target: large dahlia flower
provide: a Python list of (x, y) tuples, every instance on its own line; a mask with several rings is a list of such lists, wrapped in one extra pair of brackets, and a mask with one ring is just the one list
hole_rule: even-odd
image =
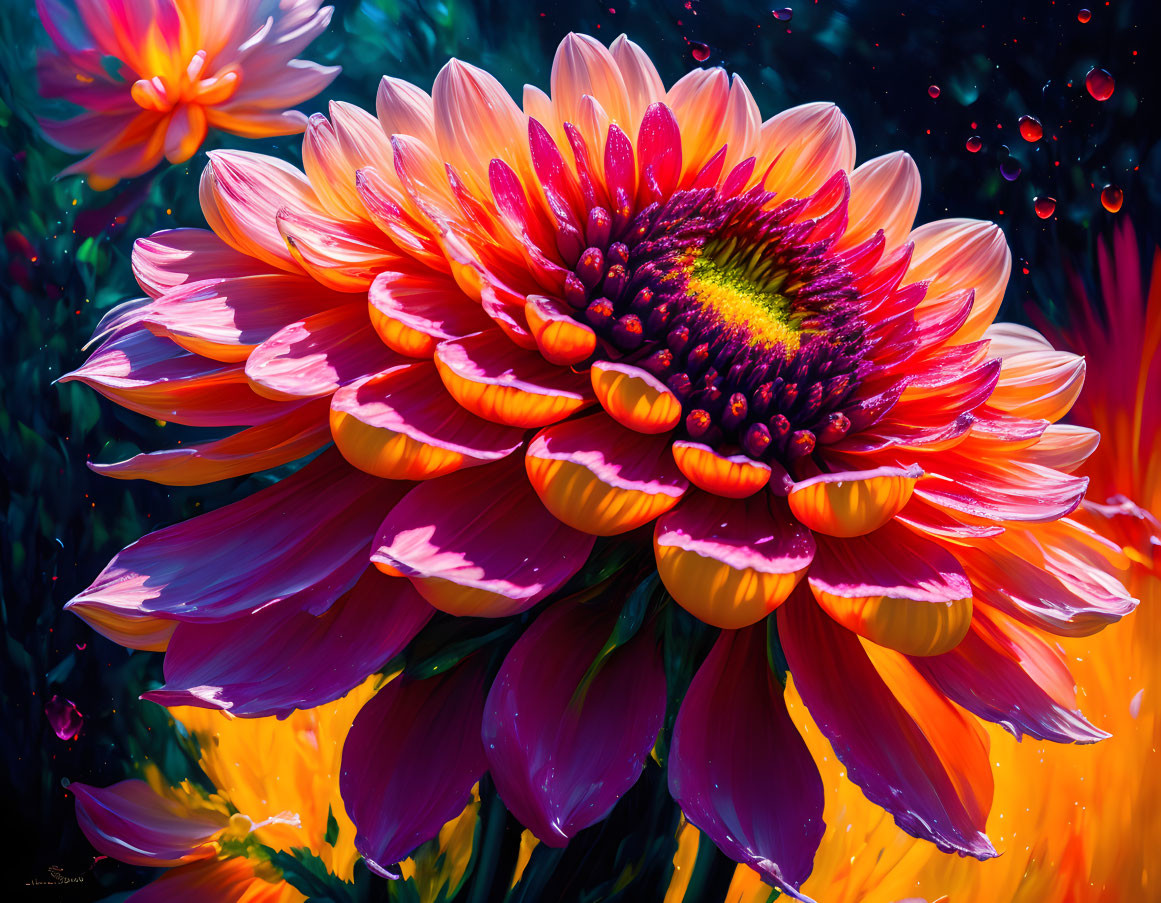
[(113, 476), (188, 485), (273, 468), (334, 444), (292, 475), (238, 503), (149, 535), (123, 551), (69, 607), (106, 635), (135, 648), (166, 650), (165, 685), (149, 698), (264, 716), (335, 697), (402, 652), (409, 667), (360, 711), (343, 754), (343, 793), (365, 858), (384, 871), (456, 813), (485, 769), (508, 807), (545, 844), (559, 845), (608, 814), (654, 754), (688, 820), (782, 891), (797, 897), (823, 831), (824, 784), (782, 698), (787, 673), (851, 778), (906, 831), (962, 855), (995, 856), (984, 830), (993, 791), (986, 737), (974, 715), (1053, 741), (1091, 742), (1105, 736), (1080, 715), (1066, 667), (1044, 634), (1087, 635), (1131, 611), (1136, 603), (1103, 567), (1118, 550), (1072, 518), (1087, 481), (1070, 473), (1096, 445), (1094, 432), (1057, 425), (1080, 389), (1084, 363), (1025, 328), (994, 325), (1011, 258), (995, 225), (954, 219), (912, 228), (920, 188), (915, 163), (902, 153), (855, 165), (852, 131), (835, 106), (809, 103), (763, 121), (745, 83), (716, 69), (693, 71), (667, 90), (638, 46), (570, 35), (557, 51), (549, 95), (528, 87), (522, 111), (488, 73), (452, 60), (432, 91), (384, 78), (375, 116), (340, 103), (308, 125), (301, 172), (277, 159), (215, 151), (200, 189), (210, 230), (174, 230), (137, 243), (133, 265), (147, 295), (110, 313), (90, 361), (70, 375), (143, 415), (190, 425), (246, 427), (229, 437), (96, 467)]
[(67, 99), (83, 111), (65, 120), (39, 120), (49, 140), (68, 151), (88, 153), (62, 173), (86, 173), (91, 187), (104, 190), (124, 178), (142, 175), (164, 158), (175, 164), (188, 160), (203, 143), (210, 128), (252, 138), (302, 133), (307, 117), (288, 108), (315, 96), (333, 80), (341, 69), (294, 58), (328, 26), (334, 8), (320, 6), (320, 0), (75, 0), (75, 11), (62, 0), (37, 0), (37, 10), (55, 48), (41, 51), (37, 67), (42, 96)]

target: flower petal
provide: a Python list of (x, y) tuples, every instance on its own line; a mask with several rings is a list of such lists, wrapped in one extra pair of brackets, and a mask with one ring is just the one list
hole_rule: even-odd
[(625, 85), (630, 118), (623, 129), (628, 135), (636, 134), (646, 110), (652, 104), (663, 100), (665, 93), (664, 86), (651, 59), (640, 47), (622, 34), (610, 46), (610, 51), (616, 62)]
[(450, 472), (499, 460), (517, 450), (523, 443), (523, 432), (474, 417), (442, 389), (434, 364), (426, 361), (397, 366), (340, 388), (331, 399), (330, 427), (337, 447), (349, 463), (370, 474), (387, 479), (420, 480), (441, 476)]
[(587, 533), (606, 536), (620, 534), (646, 524), (678, 503), (688, 486), (671, 460), (667, 439), (650, 437), (625, 429), (603, 413), (598, 413), (543, 429), (530, 443), (525, 459), (529, 480), (547, 509), (561, 521)]
[(668, 591), (681, 606), (704, 622), (725, 629), (736, 629), (753, 624), (782, 604), (805, 574), (816, 552), (813, 536), (791, 517), (781, 504), (763, 494), (738, 502), (703, 493), (691, 493), (684, 503), (658, 520), (654, 534), (654, 547), (659, 574)]
[(552, 365), (535, 352), (530, 353), (518, 347), (496, 329), (441, 343), (435, 351), (435, 362), (445, 386), (454, 398), (473, 414), (496, 423), (523, 428), (543, 426), (563, 419), (591, 403), (592, 396), (588, 380), (566, 369)]
[(979, 717), (1001, 724), (1019, 739), (1023, 732), (1036, 739), (1062, 743), (1091, 743), (1111, 736), (1092, 725), (1078, 710), (1075, 681), (1069, 671), (1063, 653), (1046, 642), (1033, 631), (997, 611), (982, 607), (974, 617), (971, 631), (955, 649), (943, 655), (913, 659), (912, 663), (940, 692)]
[(244, 857), (203, 860), (169, 870), (131, 894), (135, 903), (204, 903), (211, 900), (215, 903), (291, 903), (288, 891), (294, 892), (288, 883), (271, 884), (266, 878), (256, 874), (256, 863)]
[(378, 274), (367, 293), (371, 322), (383, 342), (394, 351), (409, 357), (431, 358), (439, 342), (460, 338), (489, 328), (493, 323), (480, 306), (465, 295), (450, 277), (429, 271), (388, 270)]
[(246, 614), (268, 604), (293, 597), (301, 608), (319, 615), (356, 582), (365, 567), (369, 544), (379, 519), (407, 486), (378, 480), (349, 467), (336, 452), (328, 452), (287, 478), (247, 498), (214, 511), (147, 535), (115, 556), (94, 582), (65, 606), (108, 637), (120, 630), (131, 632), (133, 622), (143, 619), (216, 622)]
[(849, 172), (854, 168), (855, 146), (853, 131), (838, 107), (830, 103), (809, 103), (785, 110), (763, 123), (759, 133), (755, 176), (768, 190), (775, 191), (781, 199), (810, 196), (839, 170)]
[(562, 366), (581, 363), (591, 357), (597, 346), (597, 337), (592, 328), (575, 320), (560, 301), (541, 295), (528, 295), (524, 310), (531, 331), (541, 353), (549, 362)]
[(357, 829), (355, 845), (375, 873), (394, 878), (387, 868), (403, 859), (420, 844), (436, 836), (445, 823), (459, 815), (470, 798), (472, 788), (488, 767), (479, 733), (485, 695), (485, 656), (476, 655), (452, 669), (422, 680), (400, 677), (390, 682), (356, 715), (343, 749), (340, 789), (345, 807)]
[(597, 360), (590, 369), (591, 380), (597, 399), (608, 414), (621, 425), (645, 434), (663, 433), (675, 428), (680, 421), (682, 412), (681, 403), (663, 383), (647, 371), (624, 363)]
[(229, 363), (245, 361), (256, 347), (287, 325), (321, 311), (349, 302), (343, 296), (326, 290), (313, 281), (287, 274), (264, 274), (230, 279), (213, 279), (187, 283), (167, 292), (137, 312), (135, 318), (156, 335), (167, 338), (189, 351), (210, 359)]
[(216, 856), (218, 849), (213, 837), (228, 825), (228, 818), (224, 813), (208, 810), (195, 811), (160, 795), (142, 780), (125, 780), (104, 789), (73, 781), (68, 787), (75, 797), (77, 821), (87, 839), (103, 854), (133, 865), (153, 867), (169, 867)]
[(562, 586), (584, 564), (595, 540), (564, 525), (544, 509), (521, 472), (519, 461), (507, 460), (468, 471), (458, 472), (419, 484), (391, 510), (378, 531), (371, 560), (387, 573), (409, 577), (420, 593), (435, 607), (455, 615), (500, 617), (524, 611)]
[(999, 381), (987, 402), (988, 406), (1018, 417), (1056, 422), (1067, 414), (1083, 389), (1085, 373), (1085, 359), (1079, 355), (1055, 350), (1035, 331), (1018, 324), (992, 324), (984, 336), (991, 341), (989, 353), (1002, 359)]
[(309, 615), (293, 600), (276, 603), (247, 616), (210, 624), (182, 623), (176, 629), (164, 657), (165, 685), (141, 697), (165, 706), (189, 705), (226, 710), (233, 714), (252, 717), (285, 716), (296, 709), (310, 709), (339, 698), (401, 651), (435, 613), (407, 582), (388, 578), (371, 566), (353, 587), (320, 616)]
[(155, 298), (182, 284), (209, 279), (228, 279), (270, 273), (269, 268), (259, 261), (234, 249), (208, 229), (179, 228), (157, 232), (146, 238), (139, 238), (134, 243), (132, 253), (133, 272), (142, 289)]
[[(662, 726), (666, 707), (665, 673), (651, 626), (642, 627), (634, 638), (596, 662), (618, 619), (619, 607), (562, 602), (552, 605), (526, 630), (507, 655), (488, 696), (483, 723), (483, 738), (491, 774), (508, 809), (545, 844), (562, 847), (579, 831), (605, 818), (619, 798), (635, 784)], [(598, 668), (590, 682), (583, 681), (592, 667)]]
[(922, 471), (918, 468), (881, 467), (866, 471), (846, 471), (823, 474), (795, 483), (788, 497), (791, 510), (800, 521), (814, 531), (832, 536), (851, 537), (870, 533), (890, 521), (909, 501)]
[(123, 407), (152, 418), (192, 426), (216, 427), (258, 425), (280, 416), (286, 411), (282, 405), (255, 394), (246, 380), (242, 365), (211, 361), (183, 350), (173, 342), (156, 336), (139, 324), (103, 343), (80, 368), (61, 377), (57, 382), (80, 381)]
[(972, 618), (972, 589), (967, 577), (955, 557), (938, 543), (923, 539), (902, 526), (892, 524), (864, 537), (840, 540), (819, 537), (818, 551), (807, 582), (819, 604), (841, 625), (876, 643), (912, 655), (936, 655), (953, 649), (966, 635)]
[(885, 250), (890, 251), (902, 244), (910, 232), (919, 206), (921, 183), (918, 168), (909, 154), (899, 151), (864, 162), (851, 173), (847, 230), (834, 246), (835, 251), (851, 249), (872, 238), (878, 229), (884, 232)]
[(910, 236), (914, 249), (906, 278), (908, 282), (929, 281), (925, 298), (933, 300), (920, 302), (919, 313), (936, 300), (957, 290), (975, 289), (973, 308), (966, 323), (949, 342), (960, 344), (978, 340), (994, 320), (1004, 294), (1011, 268), (1011, 254), (1002, 231), (993, 223), (967, 219), (945, 219), (926, 224), (914, 230)]
[(264, 396), (277, 400), (312, 398), (325, 396), (367, 374), (378, 372), (402, 361), (383, 344), (368, 321), (364, 304), (360, 302), (325, 311), (286, 326), (256, 348), (247, 360), (245, 372), (255, 390)]
[(295, 461), (317, 450), (331, 440), (326, 420), (327, 404), (324, 399), (297, 405), (284, 405), (285, 413), (260, 425), (248, 428), (225, 438), (161, 451), (139, 454), (119, 462), (103, 464), (89, 462), (88, 466), (96, 473), (119, 479), (140, 479), (171, 486), (199, 485), (261, 471)]
[[(559, 123), (580, 124), (582, 100), (586, 95), (591, 96), (608, 115), (611, 120), (625, 128), (630, 119), (627, 91), (623, 78), (611, 52), (601, 43), (588, 35), (569, 33), (561, 42), (554, 57), (550, 78), (552, 100)], [(604, 148), (595, 148), (599, 153)]]
[[(992, 790), (985, 733), (906, 667), (901, 655), (865, 643), (827, 616), (802, 590), (778, 611), (778, 634), (796, 687), (821, 732), (828, 738), (849, 776), (872, 802), (885, 808), (905, 832), (932, 842), (944, 852), (956, 852), (982, 859), (997, 855), (984, 831)], [(894, 658), (894, 668), (878, 669), (882, 662), (869, 658), (869, 650)]]
[(674, 729), (669, 762), (669, 790), (690, 822), (705, 832), (727, 856), (760, 872), (764, 880), (794, 899), (807, 900), (796, 889), (810, 874), (816, 850), (824, 833), (823, 812), (824, 786), (812, 759), (787, 712), (781, 687), (776, 683), (768, 663), (765, 626), (757, 625), (743, 630), (723, 632), (696, 674), (684, 698)]
[(399, 134), (413, 136), (433, 148), (437, 145), (434, 127), (434, 108), (432, 98), (425, 91), (406, 81), (388, 76), (383, 76), (376, 96), (376, 112), (383, 131), (387, 136)]
[(723, 497), (735, 499), (748, 497), (766, 486), (771, 477), (771, 466), (742, 454), (726, 456), (718, 453), (707, 445), (685, 440), (679, 440), (672, 443), (673, 456), (682, 474), (700, 489)]

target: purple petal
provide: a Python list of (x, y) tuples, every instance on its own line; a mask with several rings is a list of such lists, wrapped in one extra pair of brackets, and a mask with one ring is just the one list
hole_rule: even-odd
[[(822, 733), (829, 739), (851, 780), (860, 786), (868, 798), (891, 813), (899, 826), (914, 836), (932, 841), (942, 850), (983, 859), (997, 855), (984, 832), (991, 786), (978, 790), (965, 783), (955, 766), (968, 760), (973, 772), (988, 769), (986, 736), (980, 741), (960, 714), (955, 735), (935, 730), (945, 728), (952, 717), (946, 700), (929, 705), (927, 715), (938, 709), (943, 720), (927, 725), (895, 695), (906, 688), (889, 686), (871, 661), (858, 636), (837, 624), (818, 606), (803, 586), (778, 612), (779, 637), (796, 687)], [(958, 746), (955, 763), (949, 761), (948, 746)], [(878, 650), (885, 655), (896, 655), (888, 650)]]
[(165, 620), (218, 622), (249, 613), (268, 604), (292, 599), (298, 608), (316, 615), (324, 612), (363, 574), (376, 523), (409, 485), (378, 480), (348, 466), (336, 452), (330, 450), (288, 478), (241, 501), (146, 536), (118, 554), (91, 585), (66, 606), (104, 635), (135, 648), (158, 648), (130, 642), (141, 630), (133, 622)]
[(760, 872), (764, 880), (795, 899), (806, 900), (796, 889), (810, 875), (815, 852), (823, 835), (824, 786), (812, 759), (787, 712), (781, 687), (776, 683), (767, 661), (765, 624), (734, 631), (723, 631), (688, 689), (675, 724), (669, 764), (669, 790), (689, 821), (704, 832), (731, 858)]
[(326, 612), (317, 617), (305, 612), (292, 600), (276, 603), (247, 616), (213, 624), (179, 623), (169, 644), (165, 659), (165, 686), (141, 697), (166, 706), (189, 705), (227, 710), (236, 715), (284, 717), (296, 708), (311, 708), (339, 698), (404, 648), (435, 612), (406, 581), (388, 577), (369, 567), (361, 579)]
[(498, 617), (526, 610), (562, 586), (582, 566), (594, 544), (594, 538), (561, 524), (542, 505), (525, 477), (523, 462), (509, 458), (492, 464), (455, 472), (417, 485), (386, 517), (375, 540), (372, 561), (388, 573), (410, 577), (418, 590), (433, 606), (453, 614)]
[(663, 722), (666, 705), (665, 675), (653, 632), (647, 624), (632, 640), (608, 653), (589, 684), (581, 689), (583, 679), (612, 633), (619, 614), (618, 606), (558, 603), (541, 615), (510, 650), (488, 696), (482, 735), (491, 772), (504, 803), (540, 840), (551, 846), (564, 846), (573, 835), (606, 817), (617, 801), (636, 782)]
[(98, 788), (74, 781), (68, 788), (75, 796), (78, 824), (90, 843), (102, 853), (126, 863), (143, 866), (170, 867), (216, 855), (218, 849), (210, 840), (229, 823), (227, 815), (209, 810), (194, 811), (159, 795), (142, 780), (126, 780), (105, 788)]
[(443, 825), (462, 811), (473, 787), (488, 767), (479, 733), (484, 704), (486, 668), (484, 657), (476, 654), (450, 671), (419, 681), (400, 677), (386, 685), (357, 715), (344, 744), (340, 785), (344, 804), (357, 829), (356, 846), (374, 872), (390, 876), (387, 867), (402, 860), (420, 844), (436, 836)]

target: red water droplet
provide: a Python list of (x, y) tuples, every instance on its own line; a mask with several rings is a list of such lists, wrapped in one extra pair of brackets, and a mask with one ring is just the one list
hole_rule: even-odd
[(709, 59), (711, 52), (710, 47), (706, 44), (698, 42), (690, 42), (691, 52), (694, 59), (699, 62), (703, 62)]
[(1034, 143), (1040, 140), (1043, 136), (1043, 128), (1041, 122), (1033, 116), (1027, 115), (1020, 117), (1018, 122), (1020, 134), (1027, 142)]
[(929, 86), (928, 91), (929, 96), (934, 99), (940, 97), (941, 90), (938, 85), (934, 85)]
[(967, 150), (972, 153), (978, 153), (982, 147), (982, 141), (980, 137), (976, 135), (973, 135), (968, 138), (965, 145)]
[(1081, 9), (1078, 13), (1077, 18), (1080, 23), (1087, 23), (1091, 20), (1092, 14), (1090, 10), (1086, 9)]
[(772, 10), (772, 13), (775, 19), (779, 21), (790, 21), (793, 15), (793, 11), (790, 7)]
[(1100, 196), (1102, 205), (1109, 213), (1116, 213), (1121, 209), (1124, 197), (1122, 189), (1112, 184), (1107, 184), (1102, 190)]
[(1056, 208), (1056, 199), (1049, 197), (1036, 197), (1033, 199), (1035, 212), (1040, 219), (1047, 219), (1052, 216)]
[(1086, 87), (1091, 96), (1099, 101), (1104, 101), (1110, 98), (1114, 92), (1115, 82), (1113, 77), (1108, 71), (1098, 68), (1093, 68), (1087, 73), (1085, 81)]

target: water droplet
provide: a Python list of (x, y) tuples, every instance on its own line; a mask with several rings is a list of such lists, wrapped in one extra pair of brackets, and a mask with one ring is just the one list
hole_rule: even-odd
[(694, 59), (699, 62), (704, 62), (709, 59), (711, 52), (710, 47), (706, 44), (698, 42), (690, 42), (691, 53)]
[(1018, 122), (1020, 134), (1027, 141), (1031, 143), (1039, 141), (1043, 136), (1043, 128), (1041, 122), (1036, 118), (1030, 115), (1021, 116)]
[(1102, 206), (1110, 213), (1116, 213), (1122, 208), (1124, 194), (1121, 188), (1111, 184), (1107, 184), (1102, 190), (1100, 194)]
[(1098, 68), (1093, 68), (1087, 74), (1085, 80), (1086, 87), (1091, 96), (1099, 101), (1104, 101), (1110, 98), (1114, 92), (1115, 82), (1113, 77), (1108, 71)]
[(1035, 214), (1042, 219), (1047, 219), (1052, 216), (1055, 211), (1057, 202), (1055, 198), (1049, 197), (1040, 197), (1038, 196), (1033, 198)]
[(791, 20), (793, 15), (793, 11), (790, 7), (783, 8), (772, 10), (773, 15), (776, 20), (786, 22)]
[(940, 97), (941, 90), (938, 85), (934, 85), (929, 86), (928, 91), (929, 96), (934, 99)]
[(72, 701), (54, 694), (46, 705), (44, 710), (47, 718), (55, 734), (62, 740), (72, 740), (79, 732), (83, 723), (83, 717)]
[(972, 153), (978, 153), (982, 147), (982, 139), (977, 135), (973, 135), (968, 138), (965, 145), (966, 149)]
[(1078, 21), (1083, 24), (1087, 23), (1091, 20), (1092, 14), (1089, 9), (1080, 9), (1077, 15)]
[(1008, 181), (1015, 181), (1020, 175), (1022, 171), (1021, 164), (1014, 158), (1010, 157), (1000, 162), (1000, 172), (1004, 179)]

